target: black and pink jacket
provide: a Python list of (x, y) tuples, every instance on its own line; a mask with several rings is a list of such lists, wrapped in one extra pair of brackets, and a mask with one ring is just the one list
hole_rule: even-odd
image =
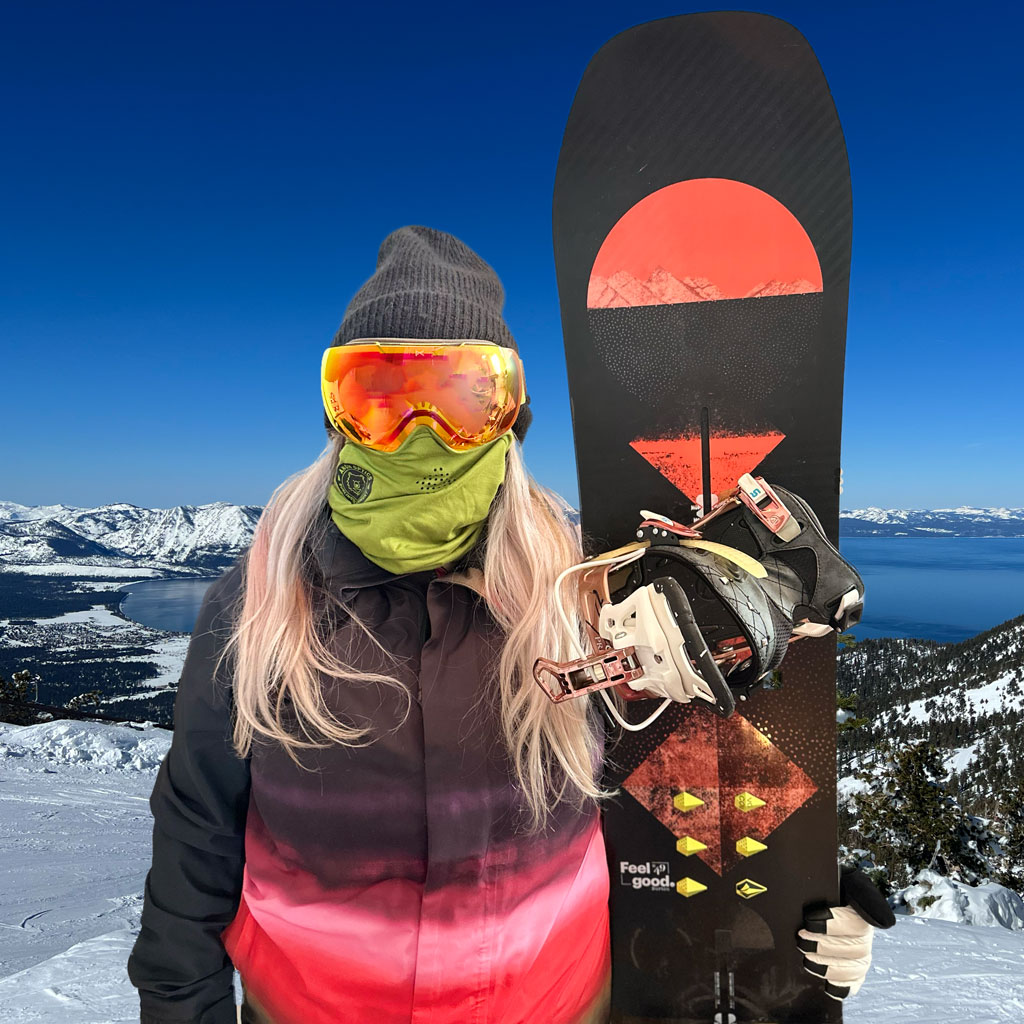
[(235, 1024), (232, 963), (273, 1024), (527, 1024), (573, 1024), (601, 1020), (609, 973), (608, 872), (598, 810), (557, 806), (551, 828), (540, 838), (520, 834), (524, 813), (501, 739), (496, 704), (481, 689), (500, 647), (501, 634), (475, 590), (432, 572), (395, 576), (366, 559), (328, 520), (308, 565), (313, 584), (336, 592), (398, 660), (397, 672), (344, 615), (332, 623), (332, 645), (351, 665), (396, 673), (415, 698), (407, 719), (394, 688), (323, 681), (323, 697), (335, 717), (375, 727), (376, 741), (358, 748), (336, 746), (301, 751), (302, 769), (283, 750), (258, 739), (250, 758), (241, 760), (231, 751), (231, 680), (212, 673), (243, 578), (238, 565), (211, 586), (201, 609), (176, 697), (174, 740), (158, 774), (150, 802), (154, 818), (153, 863), (147, 875), (140, 933), (128, 963), (129, 976), (140, 991), (142, 1024)]

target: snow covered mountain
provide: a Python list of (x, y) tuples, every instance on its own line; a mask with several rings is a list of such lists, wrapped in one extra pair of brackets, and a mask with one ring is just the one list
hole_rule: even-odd
[(0, 569), (21, 566), (43, 566), (80, 565), (182, 567), (214, 571), (229, 564), (249, 542), (262, 509), (257, 506), (239, 506), (221, 502), (197, 506), (184, 505), (169, 509), (147, 509), (124, 503), (85, 509), (59, 505), (33, 507), (0, 501)]
[[(52, 566), (55, 573), (68, 572), (75, 566), (184, 568), (214, 572), (227, 566), (248, 543), (262, 510), (259, 506), (240, 506), (221, 502), (197, 506), (183, 505), (168, 509), (145, 509), (124, 502), (85, 509), (65, 505), (27, 506), (0, 500), (0, 569)], [(953, 536), (1024, 537), (1024, 509), (962, 507), (927, 511), (868, 508), (840, 512), (840, 533), (844, 536)]]
[(938, 750), (947, 790), (970, 813), (985, 818), (1016, 819), (1017, 812), (1009, 810), (1024, 778), (1024, 616), (1020, 616), (959, 643), (897, 638), (867, 639), (840, 653), (837, 668), (838, 691), (845, 697), (856, 696), (855, 713), (863, 724), (839, 733), (840, 818), (842, 830), (851, 827), (855, 816), (849, 800), (854, 792), (865, 790), (866, 776), (876, 779), (884, 764), (877, 751), (887, 741), (902, 749), (924, 741)]
[[(871, 506), (866, 509), (840, 510), (839, 532), (841, 537), (881, 536), (890, 537), (1024, 537), (1024, 508), (981, 508), (963, 505), (949, 509), (919, 510), (885, 509)], [(575, 521), (579, 523), (579, 511), (572, 510)]]
[[(920, 536), (925, 537), (1024, 537), (1024, 508), (1008, 508), (1002, 507), (984, 508), (962, 505), (951, 509), (917, 510), (887, 509), (871, 506), (865, 509), (840, 510), (839, 532), (841, 537), (879, 536), (894, 537)], [(579, 525), (580, 512), (567, 506), (566, 513)]]
[(896, 510), (873, 507), (840, 511), (840, 535), (848, 537), (863, 536), (964, 536), (987, 537), (1024, 537), (1024, 508), (975, 508), (968, 505), (950, 509), (920, 510)]

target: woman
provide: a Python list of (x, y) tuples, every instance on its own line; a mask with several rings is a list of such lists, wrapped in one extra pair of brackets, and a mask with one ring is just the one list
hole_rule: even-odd
[[(127, 968), (140, 992), (143, 1024), (170, 1021), (233, 1024), (232, 961), (247, 992), (242, 1019), (287, 1024), (339, 1022), (585, 1022), (605, 1020), (608, 983), (608, 876), (598, 810), (602, 731), (586, 701), (555, 707), (529, 677), (536, 656), (570, 657), (553, 605), (552, 586), (559, 571), (581, 559), (580, 543), (559, 499), (531, 480), (519, 450), (530, 420), (513, 339), (501, 315), (503, 288), (491, 267), (451, 235), (414, 226), (393, 232), (381, 245), (376, 272), (351, 301), (333, 345), (354, 345), (358, 373), (392, 373), (395, 395), (436, 388), (446, 423), (418, 416), (401, 439), (373, 437), (373, 409), (354, 425), (328, 380), (325, 385), (330, 441), (318, 460), (275, 491), (243, 561), (210, 587), (199, 616), (176, 698), (174, 738), (153, 791), (154, 850), (139, 935)], [(477, 340), (502, 372), (469, 381), (455, 397), (435, 373), (411, 371), (372, 339), (405, 339), (405, 356), (422, 355), (414, 341), (436, 341), (433, 363), (465, 378), (454, 341)], [(489, 422), (451, 434), (452, 420), (473, 418), (473, 400), (497, 402)]]
[[(175, 733), (150, 799), (156, 826), (139, 936), (128, 963), (129, 978), (140, 991), (141, 1024), (234, 1024), (232, 965), (238, 968), (246, 997), (239, 1020), (268, 1024), (406, 1024), (598, 1024), (609, 1012), (608, 874), (599, 816), (603, 731), (592, 705), (580, 699), (555, 706), (530, 677), (535, 657), (570, 658), (552, 593), (557, 575), (582, 557), (578, 533), (564, 518), (565, 503), (530, 478), (519, 450), (531, 418), (515, 342), (502, 318), (503, 290), (492, 268), (451, 235), (409, 226), (384, 239), (374, 274), (353, 298), (321, 369), (329, 442), (317, 461), (276, 490), (240, 563), (210, 587), (197, 621), (175, 702)], [(857, 990), (870, 961), (870, 917), (884, 925), (891, 911), (863, 875), (844, 875), (844, 891), (856, 907), (817, 911), (799, 936), (806, 963), (837, 999)]]

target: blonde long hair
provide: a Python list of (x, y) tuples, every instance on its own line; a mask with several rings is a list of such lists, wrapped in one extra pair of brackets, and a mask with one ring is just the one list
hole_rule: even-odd
[[(483, 597), (504, 638), (495, 680), (480, 679), (480, 687), (496, 686), (502, 735), (529, 813), (528, 827), (532, 832), (545, 827), (551, 804), (565, 799), (577, 806), (612, 795), (598, 784), (604, 742), (595, 707), (585, 698), (554, 705), (532, 678), (532, 667), (538, 655), (563, 660), (576, 657), (558, 615), (553, 586), (560, 572), (583, 558), (579, 532), (566, 518), (564, 500), (532, 479), (523, 462), (519, 442), (514, 438), (506, 457), (506, 477), (491, 508), (484, 543)], [(334, 437), (314, 463), (278, 486), (258, 523), (244, 567), (245, 578), (230, 637), (220, 659), (231, 657), (235, 712), (233, 743), (238, 756), (248, 756), (256, 733), (283, 746), (299, 767), (296, 749), (340, 744), (359, 747), (373, 742), (372, 729), (337, 720), (327, 709), (321, 690), (321, 674), (350, 682), (371, 682), (398, 688), (408, 716), (412, 698), (403, 682), (385, 673), (360, 671), (338, 659), (325, 645), (304, 563), (321, 519), (327, 492), (344, 440)], [(281, 721), (284, 698), (290, 699), (305, 740), (295, 735)], [(561, 596), (581, 643), (583, 632), (576, 601), (567, 588)], [(346, 607), (347, 618), (385, 655), (390, 657), (370, 630)]]

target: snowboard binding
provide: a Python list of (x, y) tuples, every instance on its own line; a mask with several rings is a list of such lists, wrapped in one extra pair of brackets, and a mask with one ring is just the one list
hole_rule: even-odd
[(858, 572), (828, 539), (814, 511), (801, 497), (780, 486), (770, 487), (763, 479), (744, 474), (738, 481), (738, 486), (692, 527), (705, 537), (745, 552), (762, 564), (769, 575), (762, 583), (774, 604), (792, 620), (794, 633), (800, 636), (823, 636), (833, 630), (841, 633), (859, 622), (863, 611), (864, 583)]
[(636, 541), (566, 570), (556, 582), (556, 592), (568, 575), (577, 573), (581, 616), (592, 653), (564, 663), (538, 658), (533, 677), (555, 703), (614, 687), (624, 699), (664, 698), (664, 705), (702, 700), (723, 718), (781, 663), (791, 642), (844, 629), (859, 621), (863, 603), (863, 581), (829, 541), (809, 505), (793, 493), (745, 473), (735, 488), (691, 527), (643, 509)]

